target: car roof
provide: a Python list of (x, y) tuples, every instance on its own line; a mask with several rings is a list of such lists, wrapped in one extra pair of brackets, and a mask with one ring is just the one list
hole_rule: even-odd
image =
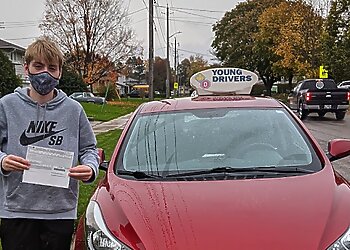
[(144, 103), (140, 108), (139, 112), (142, 114), (174, 111), (189, 110), (214, 108), (285, 108), (279, 101), (270, 97), (257, 97), (246, 95), (235, 95), (233, 96), (199, 96), (194, 98), (190, 97), (179, 98), (171, 99), (166, 99), (159, 101), (155, 101)]

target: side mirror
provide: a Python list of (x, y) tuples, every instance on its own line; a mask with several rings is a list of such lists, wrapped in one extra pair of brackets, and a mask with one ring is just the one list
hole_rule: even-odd
[(105, 160), (105, 154), (103, 149), (102, 148), (98, 148), (98, 155), (100, 160), (99, 165), (99, 169), (106, 171), (108, 168), (108, 166), (109, 162)]
[(327, 155), (330, 161), (334, 161), (348, 156), (350, 155), (350, 140), (348, 139), (334, 139), (328, 142), (328, 151)]
[(103, 163), (105, 160), (105, 154), (103, 149), (101, 148), (96, 149), (98, 150), (98, 155), (100, 160), (99, 164)]

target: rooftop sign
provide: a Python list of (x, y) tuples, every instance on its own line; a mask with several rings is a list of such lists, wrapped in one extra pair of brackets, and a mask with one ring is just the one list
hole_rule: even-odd
[(202, 71), (195, 74), (190, 78), (190, 83), (192, 87), (196, 89), (198, 95), (204, 95), (227, 94), (250, 94), (252, 86), (258, 81), (258, 76), (254, 73), (250, 71), (238, 68), (215, 68)]

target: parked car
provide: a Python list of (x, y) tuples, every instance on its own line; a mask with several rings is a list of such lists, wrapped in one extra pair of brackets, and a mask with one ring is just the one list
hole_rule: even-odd
[(334, 113), (337, 120), (343, 120), (349, 106), (350, 97), (350, 93), (347, 89), (338, 88), (334, 80), (330, 79), (306, 79), (298, 83), (288, 97), (289, 104), (290, 108), (297, 111), (299, 118), (303, 120), (307, 117), (309, 113), (318, 113), (319, 116), (322, 117), (328, 112)]
[(144, 97), (148, 98), (148, 92), (141, 93), (143, 92), (139, 91), (141, 90), (136, 89), (132, 90), (130, 93), (126, 94), (130, 97), (134, 97), (135, 98), (140, 97)]
[(344, 88), (350, 90), (350, 81), (345, 81), (341, 82), (338, 86), (340, 88)]
[(72, 93), (69, 97), (79, 102), (86, 102), (98, 104), (104, 104), (106, 103), (106, 99), (103, 97), (95, 96), (93, 93), (89, 92), (74, 92), (76, 93)]
[[(280, 249), (347, 249), (350, 244), (350, 185), (332, 166), (331, 162), (350, 155), (350, 140), (342, 139), (329, 141), (328, 153), (323, 152), (320, 146), (300, 119), (283, 103), (272, 98), (249, 96), (251, 84), (259, 78), (252, 72), (238, 69), (210, 69), (195, 74), (191, 79), (191, 84), (196, 90), (192, 97), (171, 99), (144, 103), (134, 112), (123, 131), (110, 161), (100, 165), (107, 172), (89, 202), (85, 215), (80, 219), (74, 239), (74, 249)], [(230, 85), (229, 79), (237, 79)], [(216, 74), (223, 78), (213, 78)]]

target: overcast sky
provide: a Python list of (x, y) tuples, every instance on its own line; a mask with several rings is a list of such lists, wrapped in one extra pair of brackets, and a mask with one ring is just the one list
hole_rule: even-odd
[[(197, 54), (201, 55), (210, 62), (213, 57), (210, 54), (211, 44), (213, 37), (212, 26), (216, 21), (221, 19), (226, 11), (231, 10), (237, 4), (238, 0), (157, 0), (155, 4), (154, 14), (155, 18), (154, 48), (155, 52), (155, 56), (166, 57), (166, 6), (168, 3), (170, 10), (170, 36), (175, 33), (181, 32), (171, 37), (170, 44), (174, 49), (174, 37), (176, 36), (179, 52), (179, 57), (180, 61), (191, 55)], [(38, 25), (44, 13), (45, 0), (1, 0), (0, 17), (0, 38), (21, 46), (25, 48), (41, 34)], [(124, 0), (124, 4), (129, 10), (132, 26), (135, 31), (138, 40), (142, 41), (145, 59), (148, 59), (148, 9), (148, 0)], [(170, 48), (170, 55), (171, 65), (173, 62), (174, 50)]]

